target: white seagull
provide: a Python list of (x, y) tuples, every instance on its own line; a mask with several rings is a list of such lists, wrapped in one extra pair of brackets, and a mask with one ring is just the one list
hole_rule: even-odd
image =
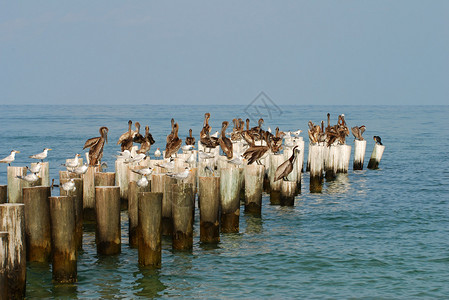
[(161, 157), (162, 154), (161, 153), (160, 148), (157, 148), (154, 154), (155, 157), (157, 158)]
[(80, 154), (76, 154), (74, 159), (73, 159), (68, 160), (65, 164), (61, 164), (66, 167), (68, 171), (70, 171), (77, 167), (78, 167)]
[(38, 180), (39, 178), (35, 173), (31, 173), (24, 176), (15, 176), (18, 178), (28, 182), (34, 182)]
[(149, 183), (146, 177), (147, 176), (143, 176), (135, 183), (140, 187), (144, 187), (148, 186), (148, 182)]
[(131, 170), (132, 172), (145, 176), (151, 175), (153, 172), (153, 168), (147, 167), (149, 168), (145, 168), (136, 170)]
[(75, 168), (70, 171), (70, 172), (75, 173), (79, 175), (85, 174), (87, 172), (88, 168), (88, 164), (86, 163), (82, 164), (84, 165)]
[(43, 163), (43, 160), (47, 157), (48, 151), (53, 150), (49, 148), (44, 148), (43, 152), (33, 155), (29, 156), (29, 158), (37, 159), (42, 161)]
[(193, 145), (185, 145), (181, 148), (183, 152), (184, 153), (185, 153), (192, 150), (194, 147)]
[(41, 169), (42, 164), (40, 163), (42, 162), (38, 162), (33, 166), (32, 164), (31, 167), (26, 166), (26, 167), (30, 172), (35, 173), (39, 173)]
[(170, 170), (174, 169), (174, 161), (172, 158), (169, 162), (157, 163), (156, 166), (158, 166), (162, 168)]
[(8, 163), (9, 167), (11, 162), (12, 163), (15, 159), (15, 155), (16, 153), (20, 153), (20, 151), (14, 150), (12, 150), (10, 154), (11, 155), (9, 155), (1, 160), (0, 159), (0, 163)]
[(62, 185), (63, 190), (68, 191), (75, 191), (76, 189), (73, 177), (72, 179), (69, 179), (71, 180), (67, 182)]
[(172, 178), (174, 178), (178, 180), (182, 180), (186, 179), (191, 171), (189, 167), (186, 167), (184, 171), (179, 173), (167, 173), (166, 175)]

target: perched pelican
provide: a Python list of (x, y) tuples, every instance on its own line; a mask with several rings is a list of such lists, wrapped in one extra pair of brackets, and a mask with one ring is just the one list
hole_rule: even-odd
[(195, 137), (192, 136), (192, 129), (189, 129), (189, 135), (190, 136), (186, 137), (185, 142), (186, 145), (190, 145), (194, 146), (195, 144)]
[(169, 142), (169, 141), (173, 139), (174, 130), (175, 122), (173, 118), (171, 120), (171, 133), (167, 136), (166, 141), (168, 144)]
[(75, 173), (79, 175), (85, 174), (87, 172), (88, 168), (88, 164), (86, 163), (82, 164), (84, 165), (75, 168), (71, 171), (69, 172)]
[(146, 126), (145, 129), (145, 135), (142, 140), (140, 148), (137, 152), (138, 153), (142, 153), (146, 154), (150, 149), (152, 144), (156, 143), (155, 142), (150, 132), (149, 131), (149, 126)]
[(121, 151), (128, 150), (129, 150), (132, 148), (133, 144), (133, 132), (131, 128), (132, 128), (132, 122), (130, 119), (128, 122), (128, 131), (124, 133), (120, 136), (118, 142), (117, 140), (117, 145), (121, 145)]
[(157, 148), (154, 154), (155, 157), (157, 158), (161, 157), (162, 154), (161, 153), (160, 148)]
[(153, 172), (153, 168), (148, 167), (148, 168), (139, 169), (137, 170), (132, 170), (131, 168), (131, 171), (137, 174), (139, 174), (145, 176), (151, 175)]
[(41, 160), (42, 163), (43, 161), (47, 156), (48, 152), (49, 151), (53, 149), (48, 148), (44, 148), (43, 152), (41, 152), (41, 153), (29, 156), (29, 158), (31, 158)]
[(35, 173), (39, 173), (41, 169), (42, 164), (43, 163), (39, 162), (37, 163), (33, 166), (30, 167), (26, 166), (26, 167), (30, 172)]
[(381, 139), (380, 136), (374, 136), (373, 139), (376, 143), (376, 144), (380, 145), (384, 145), (381, 143)]
[(211, 127), (208, 123), (209, 119), (210, 119), (210, 115), (209, 113), (205, 113), (205, 117), (202, 130), (201, 129), (200, 136), (200, 141), (203, 146), (207, 148), (212, 149), (218, 146), (218, 138), (210, 136)]
[(18, 178), (31, 183), (36, 181), (40, 178), (34, 173), (30, 173), (25, 176), (15, 176)]
[(178, 123), (175, 123), (173, 129), (173, 134), (172, 138), (168, 143), (167, 141), (165, 153), (165, 158), (168, 158), (177, 153), (182, 144), (182, 140), (178, 138), (178, 131), (179, 127)]
[(73, 178), (70, 179), (70, 180), (65, 183), (61, 186), (64, 191), (74, 191), (76, 190), (75, 183)]
[(226, 120), (222, 124), (221, 135), (219, 139), (218, 140), (220, 146), (223, 151), (228, 159), (232, 159), (233, 155), (233, 145), (231, 140), (225, 136), (225, 133), (227, 128), (229, 124)]
[(1, 160), (0, 159), (0, 163), (8, 163), (9, 167), (11, 162), (12, 163), (15, 159), (15, 155), (16, 153), (20, 153), (20, 151), (14, 150), (12, 150), (10, 154), (11, 155), (9, 155)]
[(362, 136), (365, 130), (365, 125), (363, 125), (359, 127), (357, 126), (351, 128), (351, 131), (355, 139), (360, 140), (364, 140), (364, 138)]
[(144, 135), (143, 137), (140, 133), (140, 126), (141, 126), (139, 122), (136, 122), (135, 124), (136, 130), (133, 134), (132, 136), (133, 138), (133, 142), (139, 143), (140, 144), (144, 142)]
[(145, 187), (148, 186), (149, 183), (147, 178), (145, 177), (147, 176), (143, 176), (136, 182), (137, 186), (141, 187)]
[(96, 137), (88, 139), (85, 143), (83, 149), (87, 148), (88, 147), (90, 148), (89, 153), (89, 165), (94, 166), (95, 166), (100, 163), (101, 159), (103, 155), (103, 148), (105, 143), (107, 143), (107, 138), (108, 128), (103, 126), (99, 129), (100, 135), (100, 137)]
[(296, 146), (293, 148), (293, 152), (290, 158), (279, 166), (276, 170), (275, 172), (274, 181), (278, 181), (279, 180), (282, 178), (285, 180), (283, 181), (287, 181), (287, 176), (292, 172), (293, 168), (293, 160), (295, 159), (297, 150), (296, 150), (298, 146)]
[(189, 167), (186, 167), (184, 171), (179, 173), (167, 173), (166, 175), (172, 178), (174, 178), (181, 181), (186, 179), (191, 171)]
[(248, 165), (252, 164), (256, 160), (257, 164), (261, 165), (260, 159), (264, 158), (267, 155), (270, 148), (267, 144), (267, 146), (258, 146), (252, 145), (243, 153), (244, 159), (245, 157), (248, 161)]

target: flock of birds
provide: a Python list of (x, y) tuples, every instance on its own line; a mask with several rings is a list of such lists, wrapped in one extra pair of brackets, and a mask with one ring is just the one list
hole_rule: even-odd
[[(229, 125), (229, 121), (223, 121), (221, 131), (211, 134), (212, 127), (209, 125), (210, 113), (205, 113), (199, 141), (205, 150), (198, 151), (199, 159), (214, 158), (216, 151), (210, 151), (219, 147), (227, 158), (228, 164), (241, 165), (245, 159), (249, 165), (254, 163), (261, 164), (261, 160), (265, 158), (269, 153), (277, 153), (285, 147), (293, 148), (292, 155), (282, 164), (278, 167), (275, 173), (275, 181), (286, 178), (293, 169), (293, 162), (299, 150), (291, 141), (292, 138), (299, 138), (301, 130), (285, 132), (280, 131), (278, 126), (272, 134), (270, 127), (266, 131), (261, 128), (265, 120), (259, 118), (257, 126), (250, 128), (250, 120), (233, 119), (233, 128), (231, 132), (226, 132)], [(128, 120), (128, 130), (121, 135), (116, 143), (122, 148), (118, 153), (117, 158), (122, 159), (128, 163), (137, 163), (148, 158), (148, 154), (155, 141), (149, 130), (149, 126), (145, 126), (145, 132), (143, 136), (140, 132), (140, 122), (135, 122), (135, 130), (131, 129), (133, 122)], [(196, 141), (192, 134), (192, 129), (189, 129), (189, 135), (185, 139), (185, 146), (179, 135), (179, 126), (172, 117), (171, 122), (171, 131), (167, 136), (164, 158), (169, 159), (156, 164), (162, 168), (169, 169), (166, 175), (179, 180), (185, 180), (191, 171), (189, 167), (179, 173), (173, 173), (174, 165), (173, 156), (177, 156), (178, 151), (182, 149), (183, 153), (192, 152), (186, 161), (190, 165), (197, 160), (191, 150), (195, 147)], [(338, 116), (337, 124), (330, 126), (330, 114), (327, 113), (327, 127), (322, 120), (320, 125), (315, 125), (312, 121), (308, 122), (308, 135), (310, 144), (322, 143), (327, 145), (344, 144), (349, 131), (343, 114)], [(100, 136), (88, 139), (82, 149), (89, 149), (87, 157), (88, 162), (79, 167), (79, 160), (80, 154), (76, 154), (74, 158), (63, 164), (70, 173), (85, 174), (89, 166), (100, 166), (104, 147), (107, 142), (108, 128), (102, 126), (99, 130)], [(26, 166), (30, 173), (25, 176), (16, 176), (21, 179), (30, 182), (34, 182), (39, 179), (39, 174), (43, 160), (47, 157), (50, 148), (45, 148), (42, 152), (28, 157), (41, 161), (31, 167)], [(132, 171), (142, 176), (137, 183), (140, 187), (148, 185), (147, 176), (153, 173), (152, 167)], [(351, 131), (355, 139), (363, 140), (365, 125), (352, 127)], [(11, 164), (15, 159), (15, 155), (21, 151), (12, 150), (9, 156), (3, 158), (0, 162)], [(75, 186), (74, 181), (70, 180), (62, 186), (64, 190), (73, 190)], [(161, 158), (162, 154), (159, 147), (154, 153), (155, 158)], [(382, 145), (380, 136), (372, 137), (376, 143)], [(238, 152), (234, 146), (238, 141), (243, 145)], [(135, 143), (139, 144), (137, 151), (131, 151)]]

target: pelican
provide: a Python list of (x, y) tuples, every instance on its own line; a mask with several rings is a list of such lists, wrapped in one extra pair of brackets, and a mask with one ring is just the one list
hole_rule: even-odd
[(359, 127), (357, 126), (351, 128), (351, 131), (355, 139), (360, 140), (364, 140), (364, 138), (362, 136), (365, 130), (365, 126), (363, 125)]
[(373, 139), (376, 143), (376, 144), (380, 145), (384, 145), (381, 143), (381, 139), (380, 136), (374, 136)]
[(161, 157), (162, 154), (161, 153), (160, 148), (157, 148), (154, 154), (155, 157), (157, 158)]
[(165, 158), (168, 158), (177, 153), (182, 144), (182, 140), (178, 138), (178, 131), (179, 127), (178, 123), (175, 123), (173, 129), (173, 133), (172, 138), (168, 143), (167, 141), (165, 153)]
[(175, 122), (173, 118), (171, 120), (171, 133), (167, 136), (166, 141), (168, 144), (170, 140), (171, 141), (173, 137), (174, 131)]
[(137, 152), (138, 153), (142, 153), (146, 154), (150, 149), (152, 144), (156, 143), (155, 142), (150, 132), (149, 131), (149, 126), (146, 126), (145, 129), (145, 135), (142, 140), (140, 148)]
[(70, 179), (70, 180), (65, 183), (61, 186), (64, 191), (74, 191), (76, 190), (75, 183), (73, 178)]
[(84, 165), (75, 168), (71, 171), (69, 172), (75, 173), (79, 175), (85, 174), (87, 172), (88, 168), (88, 164), (86, 163), (82, 164)]
[(129, 150), (132, 148), (133, 142), (133, 132), (131, 128), (132, 128), (132, 122), (130, 119), (128, 122), (128, 131), (124, 133), (120, 136), (118, 142), (117, 140), (117, 145), (121, 145), (121, 151), (128, 150)]
[(190, 145), (194, 146), (195, 144), (195, 137), (192, 136), (192, 129), (189, 129), (189, 135), (190, 136), (186, 137), (185, 141), (186, 145)]
[(133, 172), (137, 174), (139, 174), (145, 176), (151, 175), (153, 172), (153, 168), (148, 167), (148, 168), (139, 169), (135, 170), (130, 170)]
[(141, 126), (139, 122), (137, 122), (135, 123), (136, 131), (132, 134), (133, 142), (139, 143), (140, 144), (144, 142), (144, 135), (143, 137), (140, 133), (140, 126)]
[(48, 151), (53, 150), (49, 148), (45, 148), (44, 147), (43, 152), (33, 155), (29, 156), (29, 158), (31, 158), (41, 160), (42, 163), (43, 161), (47, 156), (48, 152)]
[(147, 176), (143, 176), (136, 182), (137, 186), (138, 186), (142, 188), (148, 186), (149, 183), (147, 178), (145, 177)]
[(18, 178), (31, 183), (36, 181), (40, 178), (34, 173), (30, 173), (25, 176), (15, 176)]
[(94, 166), (96, 166), (100, 162), (103, 155), (103, 148), (105, 143), (107, 143), (107, 138), (108, 128), (103, 126), (99, 129), (100, 135), (100, 137), (96, 137), (88, 139), (85, 143), (83, 149), (87, 148), (88, 147), (90, 148), (89, 153), (89, 165)]
[(233, 145), (231, 140), (225, 136), (225, 133), (229, 123), (226, 121), (225, 120), (222, 124), (221, 136), (220, 137), (218, 140), (220, 146), (228, 159), (232, 159), (233, 155)]
[(287, 176), (292, 172), (293, 168), (293, 160), (295, 159), (297, 150), (296, 150), (298, 146), (296, 146), (293, 148), (293, 152), (291, 156), (288, 160), (283, 163), (276, 169), (274, 179), (275, 182), (281, 179), (282, 178), (285, 180), (283, 181), (287, 181)]
[(20, 153), (20, 151), (14, 150), (12, 150), (10, 154), (11, 155), (9, 155), (1, 160), (0, 159), (0, 163), (8, 163), (9, 167), (11, 162), (12, 163), (15, 159), (15, 155), (16, 153)]
[[(243, 153), (244, 159), (245, 157), (248, 161), (248, 165), (252, 164), (256, 160), (257, 164), (261, 165), (260, 159), (264, 158), (267, 155), (270, 148), (267, 144), (267, 146), (258, 146), (252, 145)], [(266, 133), (266, 137), (268, 135), (267, 131)]]
[(30, 172), (35, 173), (39, 173), (41, 169), (42, 164), (43, 163), (39, 162), (37, 163), (33, 166), (30, 167), (26, 166), (26, 167)]
[(172, 178), (174, 178), (181, 181), (186, 179), (191, 171), (189, 167), (186, 167), (184, 171), (179, 173), (167, 173), (166, 175)]

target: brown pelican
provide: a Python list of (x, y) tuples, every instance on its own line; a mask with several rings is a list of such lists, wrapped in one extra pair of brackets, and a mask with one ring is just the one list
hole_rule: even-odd
[(9, 167), (11, 162), (12, 163), (15, 159), (15, 155), (16, 153), (20, 153), (20, 151), (14, 150), (12, 150), (10, 154), (11, 155), (9, 155), (1, 160), (0, 159), (0, 163), (8, 163)]
[(380, 145), (384, 145), (381, 143), (381, 139), (380, 136), (374, 136), (373, 139), (376, 143), (376, 144)]
[(33, 155), (29, 156), (29, 158), (31, 158), (41, 160), (42, 163), (43, 161), (47, 156), (48, 152), (49, 151), (53, 149), (48, 148), (44, 148), (43, 152)]
[(280, 151), (282, 146), (282, 142), (283, 140), (281, 136), (280, 137), (279, 127), (276, 127), (275, 136), (271, 135), (269, 139), (268, 140), (270, 147), (273, 153), (276, 153)]
[[(264, 156), (270, 149), (267, 142), (267, 146), (258, 146), (252, 145), (243, 153), (243, 157), (247, 159), (248, 161), (248, 165), (252, 164), (255, 160), (260, 166), (261, 164), (260, 159), (264, 157)], [(264, 134), (267, 135), (267, 134), (268, 133)]]
[(103, 126), (99, 129), (100, 135), (100, 137), (96, 137), (88, 139), (85, 143), (83, 149), (88, 148), (90, 148), (89, 153), (89, 165), (91, 166), (95, 166), (99, 164), (103, 155), (103, 150), (104, 144), (108, 142), (107, 141), (108, 128)]
[(172, 138), (168, 143), (167, 141), (165, 153), (165, 158), (169, 158), (172, 155), (177, 153), (182, 144), (182, 140), (178, 138), (178, 131), (179, 127), (178, 123), (175, 123), (173, 129), (173, 134)]
[(139, 143), (140, 144), (144, 142), (144, 138), (140, 133), (140, 128), (141, 126), (139, 122), (137, 122), (135, 123), (136, 131), (132, 133), (134, 134), (132, 135), (133, 139), (133, 142)]
[(128, 131), (124, 133), (120, 136), (118, 142), (117, 140), (117, 145), (121, 145), (121, 151), (127, 150), (131, 150), (131, 149), (133, 145), (133, 132), (131, 128), (132, 128), (132, 122), (130, 119), (128, 122)]
[(226, 120), (222, 124), (221, 136), (220, 137), (218, 140), (220, 146), (223, 151), (228, 159), (232, 159), (233, 155), (233, 145), (230, 139), (226, 137), (226, 130), (229, 124)]
[(154, 143), (154, 139), (153, 141), (152, 138), (151, 134), (149, 132), (149, 126), (146, 126), (145, 129), (145, 135), (142, 139), (140, 149), (136, 152), (139, 154), (141, 153), (146, 154), (150, 149), (152, 144), (151, 141), (152, 139), (153, 143)]
[(283, 181), (287, 181), (287, 176), (292, 172), (293, 168), (293, 160), (295, 159), (297, 150), (295, 149), (299, 146), (295, 146), (293, 149), (293, 152), (290, 158), (279, 166), (276, 170), (275, 172), (274, 181), (277, 181), (281, 179), (282, 178), (285, 180)]
[(200, 133), (200, 139), (201, 145), (202, 143), (204, 147), (209, 148), (209, 150), (218, 146), (218, 138), (210, 137), (210, 133), (211, 129), (210, 125), (208, 123), (210, 117), (210, 113), (205, 113), (205, 119), (203, 125), (203, 127)]
[(195, 137), (192, 136), (192, 129), (189, 129), (189, 135), (190, 136), (186, 137), (185, 142), (186, 145), (190, 145), (194, 146), (195, 144)]
[(357, 126), (351, 128), (351, 131), (355, 139), (360, 140), (364, 140), (363, 136), (361, 135), (363, 134), (365, 130), (365, 126), (363, 125), (359, 127)]
[(168, 134), (166, 139), (167, 143), (173, 138), (174, 130), (174, 126), (175, 122), (173, 118), (171, 120), (171, 132), (169, 135)]

